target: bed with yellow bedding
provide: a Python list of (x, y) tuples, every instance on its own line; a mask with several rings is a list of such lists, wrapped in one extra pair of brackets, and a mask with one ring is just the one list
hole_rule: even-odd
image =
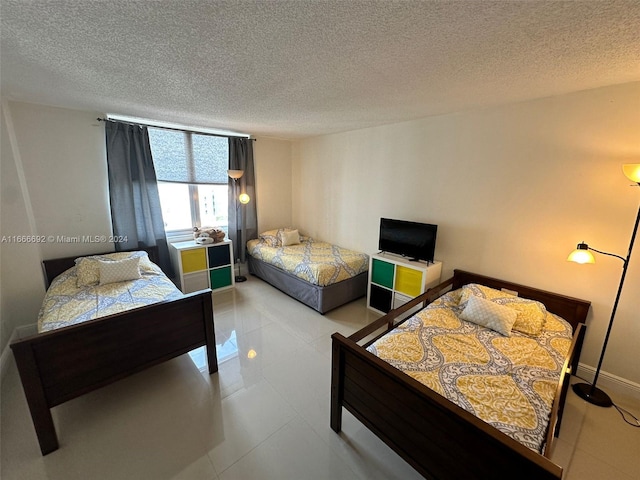
[[(54, 279), (46, 293), (38, 318), (38, 332), (44, 332), (119, 313), (159, 302), (175, 300), (184, 296), (158, 266), (149, 261), (147, 252), (137, 252), (132, 254), (118, 253), (81, 258), (77, 264)], [(138, 258), (137, 277), (126, 281), (100, 282), (99, 271), (101, 262), (120, 264)], [(135, 261), (131, 265), (135, 272)], [(118, 275), (122, 275), (122, 268), (120, 268)]]
[[(589, 302), (455, 269), (453, 277), (376, 321), (347, 338), (337, 333), (333, 335), (331, 409), (331, 429), (340, 433), (343, 406), (424, 476), (431, 479), (561, 479), (563, 470), (549, 460), (554, 438), (558, 434), (571, 373), (577, 366), (584, 335)], [(424, 308), (407, 319), (406, 313), (418, 306)]]
[(53, 407), (142, 370), (206, 345), (209, 374), (218, 370), (213, 319), (213, 307), (210, 289), (184, 295), (177, 290), (156, 264), (158, 255), (157, 247), (149, 247), (137, 252), (101, 253), (86, 257), (68, 257), (43, 261), (43, 265), (48, 288), (38, 320), (38, 334), (16, 340), (10, 346), (14, 355), (41, 451), (44, 456), (60, 447), (51, 412)]
[(247, 243), (250, 272), (321, 313), (325, 313), (330, 310), (365, 295), (369, 260), (367, 255), (329, 243), (302, 236), (294, 229), (279, 229), (261, 233), (259, 238), (251, 240)]
[(444, 295), (368, 347), (369, 351), (454, 403), (538, 453), (542, 451), (556, 388), (564, 361), (572, 342), (572, 327), (557, 315), (547, 314), (545, 307), (540, 304), (540, 331), (534, 336), (512, 329), (508, 336), (495, 330), (461, 318), (468, 301), (460, 301), (470, 291), (485, 292), (475, 284)]

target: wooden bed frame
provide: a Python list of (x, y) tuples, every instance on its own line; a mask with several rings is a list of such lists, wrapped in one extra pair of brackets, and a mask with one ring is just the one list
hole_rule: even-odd
[[(20, 339), (11, 344), (42, 454), (45, 455), (59, 448), (58, 441), (50, 409), (55, 406), (152, 366), (206, 345), (209, 373), (218, 371), (216, 355), (211, 289), (186, 295), (180, 299), (158, 303)], [(53, 278), (74, 265), (77, 256), (43, 261), (48, 287)], [(157, 248), (145, 248), (151, 261), (157, 264)]]
[[(331, 429), (339, 433), (341, 428), (343, 406), (427, 479), (533, 479), (538, 480), (562, 478), (562, 468), (549, 460), (554, 437), (558, 435), (564, 405), (571, 375), (576, 370), (586, 328), (584, 323), (590, 306), (589, 302), (455, 269), (453, 277), (379, 319), (347, 338), (338, 333), (332, 335)], [(557, 314), (569, 322), (574, 330), (573, 340), (562, 370), (563, 374), (558, 384), (545, 444), (543, 455), (536, 453), (382, 360), (365, 349), (373, 340), (361, 345), (357, 344), (382, 330), (389, 331), (397, 325), (396, 320), (418, 305), (426, 306), (447, 291), (457, 289), (468, 283), (479, 283), (493, 288), (514, 291), (521, 297), (541, 301), (550, 312)]]

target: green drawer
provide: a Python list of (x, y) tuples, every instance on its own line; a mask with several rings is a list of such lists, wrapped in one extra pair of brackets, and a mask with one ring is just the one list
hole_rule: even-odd
[(210, 270), (210, 275), (211, 289), (213, 290), (224, 287), (232, 285), (232, 275), (231, 266), (224, 267)]
[(372, 259), (372, 283), (384, 286), (388, 288), (393, 288), (394, 268), (395, 264), (376, 259)]

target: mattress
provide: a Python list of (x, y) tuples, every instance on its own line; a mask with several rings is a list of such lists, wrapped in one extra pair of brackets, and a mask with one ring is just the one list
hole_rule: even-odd
[(539, 334), (533, 336), (513, 330), (508, 337), (491, 329), (459, 318), (464, 307), (460, 289), (446, 294), (370, 345), (367, 349), (382, 359), (529, 448), (538, 452), (542, 450), (555, 394), (564, 361), (571, 344), (572, 336), (571, 326), (561, 318), (545, 311), (544, 324)]
[(368, 270), (368, 255), (325, 242), (306, 237), (298, 244), (286, 246), (271, 246), (266, 242), (259, 239), (250, 240), (247, 244), (249, 254), (256, 259), (274, 266), (299, 278), (313, 285), (324, 286), (332, 285), (361, 274)]
[(70, 268), (54, 279), (46, 293), (38, 318), (38, 332), (44, 332), (49, 331), (159, 302), (182, 298), (182, 294), (160, 268), (147, 260), (144, 267), (140, 267), (140, 278), (135, 280), (121, 281), (103, 285), (97, 284), (78, 286), (78, 265)]

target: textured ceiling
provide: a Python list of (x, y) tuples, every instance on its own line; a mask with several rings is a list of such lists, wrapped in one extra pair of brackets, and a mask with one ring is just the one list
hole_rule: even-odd
[(296, 138), (349, 130), (640, 80), (640, 1), (510, 1), (270, 0), (255, 1), (155, 0), (137, 1), (63, 0), (0, 0), (1, 32), (0, 59), (2, 96), (9, 99), (147, 118), (283, 138)]

